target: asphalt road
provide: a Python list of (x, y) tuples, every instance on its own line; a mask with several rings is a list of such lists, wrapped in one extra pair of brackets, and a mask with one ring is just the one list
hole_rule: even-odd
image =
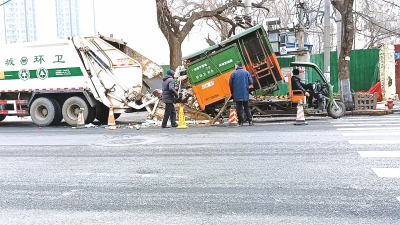
[(362, 157), (363, 151), (384, 151), (395, 153), (399, 150), (397, 140), (400, 135), (400, 116), (395, 114), (377, 117), (348, 117), (338, 120), (322, 118), (308, 120), (308, 125), (294, 126), (292, 121), (257, 123), (252, 127), (190, 127), (186, 129), (168, 129), (152, 128), (107, 130), (102, 128), (73, 129), (69, 126), (45, 127), (39, 129), (28, 120), (0, 122), (0, 224), (183, 224), (364, 224), (400, 224), (400, 177), (380, 177), (378, 168), (396, 168), (399, 164), (399, 157)]

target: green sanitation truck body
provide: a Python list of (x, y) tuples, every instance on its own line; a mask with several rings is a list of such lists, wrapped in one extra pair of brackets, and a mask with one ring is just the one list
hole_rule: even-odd
[(268, 38), (268, 32), (267, 20), (261, 24), (250, 28), (218, 44), (214, 45), (183, 58), (188, 79), (199, 108), (208, 114), (217, 117), (223, 114), (226, 115), (226, 107), (232, 104), (229, 83), (230, 76), (234, 70), (235, 63), (239, 61), (243, 63), (245, 69), (249, 71), (253, 79), (253, 87), (256, 91), (257, 95), (252, 95), (249, 102), (253, 115), (296, 114), (298, 103), (305, 104), (305, 113), (326, 113), (334, 118), (338, 118), (344, 115), (345, 111), (343, 103), (339, 100), (333, 98), (332, 86), (325, 78), (322, 72), (315, 64), (308, 62), (292, 62), (291, 67), (300, 69), (303, 71), (307, 68), (315, 70), (320, 77), (312, 84), (314, 89), (313, 105), (307, 105), (305, 93), (298, 90), (292, 90), (289, 73), (288, 78), (288, 92), (286, 97), (282, 99), (270, 95), (274, 92), (279, 89), (278, 82), (285, 82), (283, 74)]
[(185, 57), (183, 59), (185, 63), (186, 72), (200, 108), (207, 111), (214, 109), (216, 104), (222, 102), (231, 95), (228, 82), (231, 74), (234, 70), (236, 61), (242, 62), (244, 69), (248, 70), (252, 76), (253, 80), (253, 88), (261, 90), (264, 93), (269, 93), (277, 90), (279, 81), (284, 79), (283, 75), (268, 38), (266, 24), (261, 24), (250, 28), (222, 42)]

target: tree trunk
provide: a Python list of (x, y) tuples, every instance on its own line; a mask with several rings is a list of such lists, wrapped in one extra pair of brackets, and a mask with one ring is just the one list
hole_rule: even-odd
[(351, 110), (354, 108), (353, 103), (352, 95), (350, 86), (349, 67), (350, 53), (353, 47), (354, 33), (353, 5), (354, 0), (331, 0), (332, 5), (340, 12), (342, 19), (343, 33), (342, 40), (340, 48), (338, 67), (339, 89), (343, 103), (345, 104), (346, 108)]
[(174, 70), (179, 66), (182, 65), (182, 53), (181, 49), (182, 41), (179, 40), (179, 39), (172, 37), (169, 40), (170, 59), (170, 68)]

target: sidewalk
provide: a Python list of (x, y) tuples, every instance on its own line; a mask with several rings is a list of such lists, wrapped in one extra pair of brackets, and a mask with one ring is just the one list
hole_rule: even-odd
[[(386, 101), (382, 101), (377, 103), (377, 107), (376, 108), (380, 110), (386, 110), (388, 109), (386, 105), (385, 107)], [(394, 100), (393, 104), (394, 102), (394, 105), (392, 111), (399, 111), (400, 109), (400, 100)]]
[(400, 112), (400, 100), (394, 100), (394, 104), (393, 109), (389, 110), (387, 106), (385, 106), (386, 102), (386, 101), (377, 102), (376, 109), (374, 110), (370, 109), (364, 110), (360, 110), (348, 111), (347, 110), (346, 115), (380, 115), (391, 114)]

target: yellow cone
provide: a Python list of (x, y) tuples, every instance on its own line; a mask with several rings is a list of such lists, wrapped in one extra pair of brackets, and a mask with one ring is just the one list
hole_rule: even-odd
[(176, 127), (180, 129), (184, 128), (188, 128), (188, 126), (186, 124), (185, 120), (183, 107), (181, 106), (179, 110), (179, 114), (178, 118), (179, 116), (178, 127)]

